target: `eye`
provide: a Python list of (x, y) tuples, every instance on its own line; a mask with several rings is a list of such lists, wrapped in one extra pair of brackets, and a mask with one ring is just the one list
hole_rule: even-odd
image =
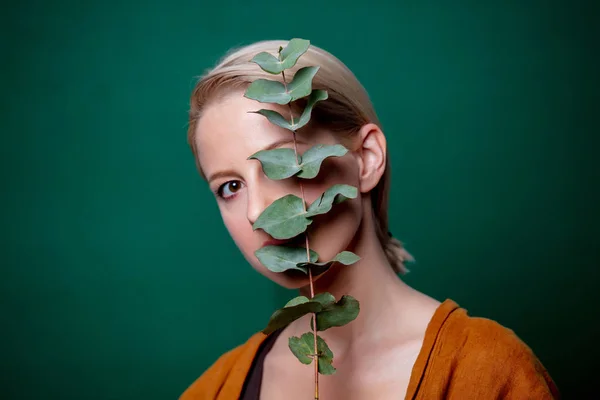
[(242, 185), (242, 183), (238, 180), (232, 180), (234, 181), (230, 181), (226, 182), (217, 189), (217, 195), (222, 198), (226, 200), (234, 196), (237, 191), (241, 189)]

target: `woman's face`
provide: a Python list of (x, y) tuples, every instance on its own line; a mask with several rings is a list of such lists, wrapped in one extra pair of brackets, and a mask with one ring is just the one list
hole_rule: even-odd
[[(307, 180), (294, 177), (282, 180), (272, 180), (266, 177), (258, 160), (247, 160), (250, 155), (267, 148), (294, 148), (292, 132), (274, 125), (261, 115), (249, 112), (266, 108), (274, 110), (287, 117), (290, 113), (286, 107), (262, 103), (245, 98), (242, 91), (236, 91), (206, 107), (196, 127), (195, 141), (201, 167), (215, 196), (224, 223), (234, 241), (250, 264), (258, 271), (277, 283), (288, 288), (299, 288), (308, 285), (308, 277), (302, 273), (295, 272), (273, 273), (262, 265), (253, 253), (274, 239), (261, 229), (253, 230), (252, 225), (264, 210), (277, 199), (291, 193), (301, 198), (300, 184), (303, 184), (305, 200), (310, 204), (332, 185), (341, 183), (359, 187), (359, 167), (355, 155), (349, 151), (344, 157), (331, 157), (324, 160), (317, 178)], [(313, 218), (313, 223), (307, 227), (310, 248), (319, 254), (319, 261), (327, 261), (348, 247), (358, 230), (362, 217), (361, 194), (357, 198), (334, 205), (330, 212)], [(300, 155), (316, 144), (334, 144), (338, 143), (333, 135), (326, 130), (307, 127), (296, 133), (297, 148)], [(292, 244), (304, 246), (304, 235), (300, 235)]]

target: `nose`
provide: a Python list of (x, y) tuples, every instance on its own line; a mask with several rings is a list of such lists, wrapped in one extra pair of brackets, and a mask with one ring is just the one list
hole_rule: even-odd
[(253, 225), (262, 213), (272, 202), (276, 200), (276, 192), (272, 186), (273, 183), (266, 182), (269, 178), (261, 179), (263, 178), (258, 178), (251, 183), (247, 188), (247, 220)]

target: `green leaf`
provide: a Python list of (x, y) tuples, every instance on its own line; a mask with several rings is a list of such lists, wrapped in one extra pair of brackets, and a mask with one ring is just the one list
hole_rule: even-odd
[(244, 96), (250, 99), (256, 100), (263, 103), (275, 103), (284, 105), (303, 97), (310, 96), (312, 88), (312, 79), (319, 69), (318, 65), (313, 67), (304, 67), (297, 71), (291, 82), (286, 86), (282, 83), (278, 81), (265, 79), (258, 79), (252, 82), (246, 90)]
[(349, 251), (343, 251), (339, 253), (338, 253), (334, 259), (334, 261), (340, 262), (341, 263), (345, 265), (350, 265), (360, 260), (359, 256)]
[(324, 193), (309, 206), (306, 216), (311, 217), (315, 215), (324, 214), (330, 211), (333, 204), (337, 204), (351, 198), (356, 198), (358, 192), (356, 187), (343, 184), (336, 184), (327, 189)]
[(314, 351), (314, 337), (312, 333), (308, 332), (298, 337), (293, 336), (288, 339), (289, 347), (292, 352), (298, 359), (301, 363), (306, 364), (311, 364), (313, 359)]
[(262, 109), (257, 111), (252, 111), (250, 112), (260, 114), (264, 116), (272, 123), (285, 129), (292, 131), (296, 131), (304, 126), (309, 122), (314, 105), (319, 101), (327, 99), (328, 95), (326, 91), (322, 90), (313, 90), (302, 114), (299, 119), (295, 120), (293, 124), (276, 111), (266, 109)]
[(305, 53), (308, 49), (310, 45), (310, 41), (297, 38), (294, 38), (289, 41), (287, 46), (281, 50), (280, 55), (280, 59), (285, 69), (290, 68), (294, 66), (301, 55)]
[[(298, 267), (298, 263), (306, 260), (307, 256), (305, 247), (292, 247), (269, 245), (256, 250), (254, 253), (261, 263), (268, 269), (273, 272), (283, 272), (289, 270), (298, 270), (308, 274), (307, 268)], [(310, 249), (310, 258), (314, 261), (318, 260), (318, 254), (314, 251)]]
[(276, 310), (272, 315), (267, 326), (263, 331), (264, 334), (269, 334), (285, 326), (307, 314), (316, 312), (321, 310), (322, 306), (319, 302), (310, 301), (289, 306), (287, 304), (284, 308)]
[(288, 301), (284, 307), (288, 307), (293, 306), (300, 304), (306, 303), (310, 301), (306, 296), (298, 296)]
[[(330, 293), (326, 292), (322, 292), (315, 295), (310, 301), (314, 301), (319, 302), (323, 306), (323, 310), (327, 309), (330, 306), (335, 304), (335, 297)], [(313, 327), (313, 317), (311, 317), (310, 326), (312, 331)], [(309, 301), (308, 297), (307, 299), (306, 297), (307, 301)], [(299, 296), (302, 297), (304, 296)]]
[(355, 187), (343, 184), (336, 184), (327, 189), (322, 195), (311, 204), (305, 213), (302, 199), (292, 194), (289, 194), (276, 200), (265, 209), (253, 224), (253, 230), (262, 229), (276, 239), (290, 239), (305, 231), (312, 222), (311, 217), (329, 212), (333, 205), (344, 201), (349, 198), (354, 198), (358, 195)]
[(307, 218), (303, 206), (303, 200), (297, 196), (289, 194), (276, 200), (265, 209), (253, 224), (253, 230), (262, 229), (276, 239), (287, 239), (292, 238), (305, 231), (308, 225), (313, 221)]
[(318, 262), (307, 262), (305, 261), (297, 263), (296, 266), (302, 269), (307, 271), (308, 268), (312, 268), (313, 273), (317, 275), (321, 274), (329, 269), (334, 262), (339, 262), (345, 265), (350, 265), (360, 260), (360, 257), (353, 253), (349, 251), (342, 251), (335, 256), (332, 260), (324, 262), (316, 263)]
[(261, 52), (253, 57), (251, 61), (256, 63), (266, 72), (273, 74), (279, 74), (284, 69), (280, 69), (282, 64), (276, 57), (271, 54), (267, 52)]
[(289, 130), (294, 131), (294, 126), (288, 121), (280, 114), (278, 112), (266, 109), (262, 109), (257, 111), (251, 111), (252, 113), (256, 113), (260, 114), (264, 116), (272, 123), (285, 129)]
[(262, 150), (248, 157), (248, 159), (256, 159), (260, 161), (263, 171), (268, 178), (274, 180), (279, 180), (288, 178), (294, 175), (300, 171), (301, 167), (297, 164), (295, 152), (293, 149), (285, 148), (278, 148), (280, 149), (266, 150)]
[(300, 118), (292, 125), (292, 130), (297, 130), (303, 127), (309, 122), (313, 108), (318, 101), (326, 100), (328, 98), (328, 94), (325, 90), (315, 89), (311, 93), (307, 103)]
[(326, 158), (336, 156), (342, 156), (346, 154), (348, 150), (343, 146), (338, 144), (334, 145), (326, 145), (318, 144), (306, 151), (303, 155), (298, 157), (301, 161), (301, 165), (297, 165), (295, 151), (292, 149), (284, 148), (269, 150), (261, 150), (247, 158), (260, 160), (263, 170), (267, 177), (274, 180), (279, 180), (288, 178), (295, 175), (300, 172), (297, 176), (306, 179), (311, 179), (317, 176), (322, 163)]
[[(313, 360), (314, 356), (314, 336), (312, 332), (308, 332), (298, 337), (293, 337), (289, 338), (289, 347), (292, 352), (298, 359), (301, 363), (309, 365)], [(333, 354), (324, 340), (319, 336), (317, 336), (318, 366), (319, 373), (326, 375), (330, 375), (336, 372), (336, 369), (332, 366), (333, 358)]]
[(323, 308), (325, 308), (335, 303), (335, 297), (330, 293), (326, 292), (322, 292), (315, 295), (310, 301), (314, 301), (318, 302), (322, 304)]
[(294, 66), (301, 55), (307, 51), (310, 45), (310, 41), (296, 38), (290, 40), (285, 48), (280, 50), (279, 59), (269, 53), (265, 52), (260, 53), (251, 60), (256, 63), (265, 71), (272, 74), (278, 74), (285, 70)]
[[(319, 358), (318, 359), (318, 369), (320, 374), (327, 375), (333, 375), (336, 371), (332, 364), (334, 355), (324, 340), (319, 336), (317, 336), (317, 346)], [(314, 338), (313, 334), (310, 332), (311, 338)], [(314, 349), (314, 342), (313, 347)]]
[(317, 312), (317, 328), (319, 331), (323, 331), (332, 327), (337, 327), (345, 325), (354, 320), (358, 316), (360, 309), (359, 302), (353, 297), (345, 294), (337, 303), (324, 307), (322, 311)]
[(312, 90), (312, 80), (318, 71), (320, 67), (316, 66), (312, 66), (308, 67), (304, 67), (298, 70), (294, 76), (293, 80), (288, 85), (288, 89), (286, 93), (289, 94), (291, 101), (295, 101), (296, 100), (310, 95)]
[(245, 93), (244, 96), (250, 99), (256, 100), (263, 103), (276, 103), (282, 105), (288, 104), (292, 99), (292, 97), (285, 88), (284, 84), (278, 81), (263, 79), (257, 79), (250, 84)]
[(301, 166), (300, 164), (301, 171), (298, 175), (299, 178), (310, 179), (314, 178), (318, 175), (321, 164), (327, 157), (340, 157), (346, 154), (348, 150), (343, 146), (339, 144), (333, 145), (325, 145), (319, 144), (312, 147), (303, 154), (301, 158)]

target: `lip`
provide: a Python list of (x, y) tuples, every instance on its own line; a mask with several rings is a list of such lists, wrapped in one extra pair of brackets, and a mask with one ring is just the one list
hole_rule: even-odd
[(281, 240), (275, 239), (271, 239), (266, 241), (263, 243), (263, 246), (275, 245), (275, 246), (284, 244), (290, 242), (290, 240), (288, 239)]
[(293, 238), (287, 239), (278, 240), (280, 239), (270, 239), (266, 241), (263, 243), (263, 247), (266, 246), (273, 245), (278, 246), (286, 244), (294, 245), (296, 244), (301, 245), (304, 243), (303, 239), (303, 235), (299, 235)]

